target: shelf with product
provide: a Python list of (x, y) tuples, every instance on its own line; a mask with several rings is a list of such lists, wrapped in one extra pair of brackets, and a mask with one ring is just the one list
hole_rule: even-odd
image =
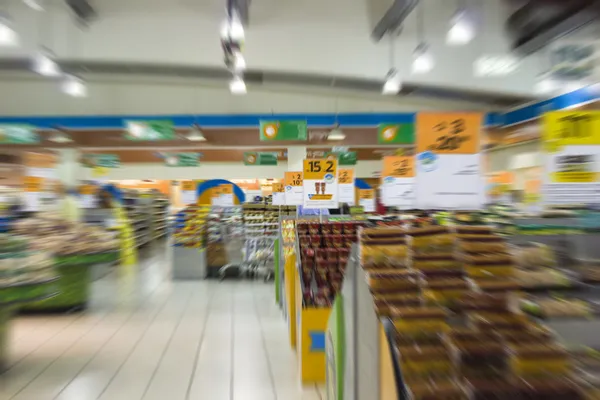
[(244, 237), (245, 233), (241, 206), (234, 206), (228, 207), (212, 206), (207, 221), (207, 277), (221, 277), (221, 268), (230, 265), (235, 265), (242, 264), (243, 260)]
[(171, 248), (173, 264), (173, 279), (202, 279), (206, 278), (207, 271), (206, 264), (206, 249), (208, 232), (207, 225), (207, 220), (211, 209), (210, 206), (199, 206), (193, 205), (185, 208), (176, 214), (172, 234), (173, 239)]

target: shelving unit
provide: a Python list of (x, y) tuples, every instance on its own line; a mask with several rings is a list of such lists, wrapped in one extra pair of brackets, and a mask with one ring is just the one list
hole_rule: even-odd
[(169, 199), (162, 195), (158, 195), (152, 199), (153, 201), (151, 209), (152, 229), (152, 240), (156, 240), (165, 237), (168, 231), (169, 203)]
[(128, 190), (124, 192), (123, 202), (125, 210), (133, 231), (134, 238), (137, 249), (147, 244), (153, 239), (152, 233), (153, 213), (153, 199), (152, 194), (139, 192), (134, 190)]

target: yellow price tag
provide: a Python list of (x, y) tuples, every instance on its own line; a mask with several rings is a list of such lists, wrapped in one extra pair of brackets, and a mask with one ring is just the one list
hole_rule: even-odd
[(565, 146), (575, 146), (600, 145), (600, 111), (557, 111), (544, 114), (543, 120), (544, 124), (544, 129), (542, 137), (545, 150), (552, 153), (558, 151)]
[(339, 170), (338, 183), (341, 184), (352, 184), (354, 181), (354, 170), (352, 169), (341, 169)]
[(194, 186), (196, 186), (194, 181), (183, 181), (181, 185), (181, 190), (184, 191), (193, 191), (197, 188)]
[(225, 185), (220, 185), (221, 187), (221, 194), (225, 195), (232, 194), (233, 194), (233, 185), (229, 184), (223, 184)]
[(301, 172), (285, 172), (285, 175), (284, 182), (286, 186), (302, 186), (303, 184), (303, 173)]
[(275, 193), (283, 193), (284, 191), (284, 184), (282, 183), (273, 183), (272, 186), (272, 191)]
[(303, 167), (303, 173), (304, 179), (309, 180), (330, 180), (326, 178), (332, 177), (330, 178), (333, 179), (337, 178), (337, 160), (333, 159), (321, 159), (317, 160), (313, 159), (304, 160)]
[(384, 164), (382, 174), (382, 178), (390, 177), (403, 178), (411, 178), (415, 176), (415, 161), (414, 157), (410, 156), (388, 156), (383, 159)]
[(360, 189), (359, 192), (359, 198), (365, 200), (374, 199), (375, 197), (375, 190), (373, 189)]
[(27, 176), (24, 180), (24, 187), (26, 192), (42, 192), (43, 178), (39, 177), (35, 177)]

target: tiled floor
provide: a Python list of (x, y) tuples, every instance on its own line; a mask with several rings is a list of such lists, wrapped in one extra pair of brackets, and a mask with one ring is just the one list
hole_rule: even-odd
[(138, 271), (124, 274), (119, 279), (112, 273), (94, 284), (94, 300), (88, 312), (69, 315), (17, 317), (12, 327), (10, 367), (0, 378), (0, 400), (122, 400), (301, 400), (324, 399), (323, 391), (316, 387), (300, 388), (297, 377), (295, 356), (287, 342), (286, 325), (274, 301), (273, 286), (262, 282), (236, 281), (217, 282), (211, 281), (170, 282), (164, 266), (169, 264), (161, 254), (153, 255)]

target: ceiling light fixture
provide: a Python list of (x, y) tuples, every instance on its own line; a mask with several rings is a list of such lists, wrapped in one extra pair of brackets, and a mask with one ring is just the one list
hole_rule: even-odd
[(34, 71), (44, 76), (53, 77), (60, 75), (61, 71), (58, 65), (54, 60), (54, 56), (52, 52), (47, 49), (43, 48), (38, 51), (34, 58), (33, 63), (33, 67)]
[(433, 69), (434, 65), (434, 60), (432, 55), (430, 52), (426, 43), (421, 43), (415, 50), (413, 55), (412, 72), (415, 74), (424, 74), (429, 72)]
[(23, 1), (27, 6), (36, 11), (44, 11), (43, 0), (23, 0)]
[(64, 132), (58, 130), (54, 130), (53, 132), (47, 140), (56, 143), (72, 143), (73, 139), (69, 135)]
[(332, 130), (331, 130), (327, 136), (327, 140), (334, 141), (339, 141), (343, 140), (347, 137), (344, 133), (340, 128), (339, 124), (336, 124)]
[(554, 79), (548, 76), (539, 79), (535, 86), (535, 92), (540, 95), (548, 95), (553, 93), (557, 91), (559, 87), (558, 82)]
[(234, 55), (234, 67), (235, 71), (244, 71), (246, 68), (246, 62), (244, 57), (242, 53), (240, 52), (235, 52)]
[(233, 94), (237, 95), (246, 94), (247, 92), (246, 85), (242, 77), (238, 75), (235, 75), (229, 84), (230, 92)]
[(207, 140), (203, 133), (198, 125), (194, 124), (192, 128), (189, 132), (186, 137), (187, 140), (197, 142), (203, 141), (207, 141)]
[(73, 97), (87, 97), (87, 87), (85, 81), (77, 76), (73, 75), (66, 74), (63, 79), (61, 86), (64, 93), (69, 95)]
[(467, 45), (475, 36), (475, 25), (472, 17), (468, 11), (463, 7), (458, 10), (451, 20), (449, 29), (446, 38), (447, 44), (455, 46)]
[(17, 33), (13, 28), (13, 23), (10, 17), (6, 14), (0, 14), (0, 47), (13, 47), (18, 46), (19, 42), (19, 38)]
[(401, 79), (399, 74), (396, 69), (392, 68), (388, 73), (386, 77), (386, 80), (383, 86), (382, 90), (382, 94), (387, 95), (395, 95), (399, 93), (401, 89), (402, 85)]
[(237, 42), (243, 41), (245, 37), (245, 33), (243, 25), (240, 20), (236, 13), (222, 23), (220, 33), (222, 40), (231, 40)]

